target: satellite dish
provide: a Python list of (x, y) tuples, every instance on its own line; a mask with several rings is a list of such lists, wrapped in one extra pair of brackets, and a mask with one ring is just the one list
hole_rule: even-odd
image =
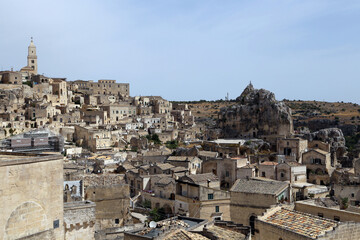
[(152, 228), (156, 228), (157, 227), (157, 223), (154, 221), (152, 221), (149, 223), (149, 227)]

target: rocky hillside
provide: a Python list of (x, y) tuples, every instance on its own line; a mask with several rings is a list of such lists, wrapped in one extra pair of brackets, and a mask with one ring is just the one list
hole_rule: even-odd
[[(353, 103), (335, 102), (313, 101), (291, 100), (283, 100), (284, 103), (291, 108), (292, 117), (295, 131), (299, 132), (308, 133), (318, 131), (327, 128), (339, 128), (343, 131), (346, 141), (347, 147), (351, 149), (355, 147), (360, 140), (360, 105)], [(225, 101), (221, 100), (215, 101), (206, 101), (202, 100), (202, 101), (187, 102), (197, 122), (215, 122), (218, 118), (220, 111), (220, 109), (230, 107), (239, 103), (235, 100)]]
[(285, 103), (277, 101), (273, 93), (264, 89), (255, 89), (252, 84), (249, 84), (242, 93), (236, 100), (235, 104), (229, 107), (225, 107), (220, 110), (218, 125), (223, 131), (223, 137), (256, 137), (264, 135), (271, 135), (273, 134), (286, 136), (293, 132), (293, 124), (291, 116), (291, 110)]

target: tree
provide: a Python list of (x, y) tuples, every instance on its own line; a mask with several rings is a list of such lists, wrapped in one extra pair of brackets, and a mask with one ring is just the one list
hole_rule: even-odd
[(161, 144), (161, 142), (158, 135), (157, 134), (153, 134), (151, 138), (152, 142), (153, 140), (155, 144)]
[(151, 134), (147, 135), (146, 138), (150, 141), (154, 142), (156, 144), (161, 144), (161, 142), (158, 135), (156, 134), (149, 135)]
[(165, 212), (163, 208), (155, 208), (153, 209), (149, 212), (149, 213), (152, 220), (157, 222), (162, 220), (166, 218)]
[(33, 86), (32, 82), (31, 81), (27, 81), (22, 83), (25, 85), (27, 85), (32, 88)]
[(142, 205), (142, 207), (147, 208), (151, 208), (151, 202), (152, 201), (148, 200), (145, 199)]
[(343, 209), (347, 209), (348, 207), (348, 199), (346, 196), (345, 198), (341, 198), (342, 206)]
[(10, 128), (9, 131), (10, 135), (12, 136), (15, 131), (14, 129)]
[(167, 141), (166, 143), (166, 147), (170, 148), (171, 149), (176, 149), (178, 146), (178, 141), (172, 140), (174, 141)]

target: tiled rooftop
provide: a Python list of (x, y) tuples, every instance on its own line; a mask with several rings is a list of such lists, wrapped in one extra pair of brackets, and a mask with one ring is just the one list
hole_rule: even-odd
[(199, 234), (189, 232), (185, 230), (179, 229), (165, 237), (164, 240), (208, 240), (210, 239)]
[(286, 182), (282, 182), (268, 179), (264, 179), (256, 178), (258, 179), (252, 178), (254, 179), (240, 179), (236, 180), (236, 181), (230, 190), (232, 192), (252, 193), (259, 194), (264, 194), (275, 195), (280, 194), (283, 190), (287, 188), (288, 184)]
[(166, 185), (171, 183), (175, 184), (175, 179), (171, 177), (166, 177), (168, 176), (160, 178), (157, 182), (154, 183), (157, 185)]
[(241, 240), (246, 239), (246, 236), (243, 234), (239, 232), (228, 229), (213, 225), (214, 226), (209, 227), (207, 230), (217, 237), (216, 239), (221, 240)]
[(189, 175), (184, 176), (181, 180), (186, 179), (186, 178), (191, 179), (192, 182), (196, 184), (203, 182), (205, 182), (209, 180), (212, 181), (217, 181), (219, 180), (217, 176), (212, 173), (205, 173), (201, 174), (197, 174)]
[(279, 164), (277, 162), (265, 161), (260, 164), (260, 165), (275, 166)]
[(282, 208), (266, 217), (262, 221), (296, 233), (302, 235), (313, 238), (322, 235), (327, 231), (331, 230), (337, 226), (337, 222), (308, 214), (298, 212), (289, 210)]
[(188, 161), (189, 158), (193, 158), (194, 157), (180, 156), (172, 156), (168, 157), (167, 161)]
[(312, 149), (308, 152), (314, 151), (319, 153), (323, 155), (330, 154), (329, 152), (319, 149)]
[(219, 155), (218, 154), (217, 152), (207, 151), (199, 151), (199, 154), (197, 155), (201, 156), (215, 158)]
[(166, 170), (169, 169), (174, 168), (174, 165), (172, 165), (168, 163), (160, 163), (156, 165), (162, 170)]

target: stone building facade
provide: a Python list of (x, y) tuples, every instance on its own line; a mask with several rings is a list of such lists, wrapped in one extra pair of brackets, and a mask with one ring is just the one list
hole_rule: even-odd
[(116, 80), (98, 80), (98, 82), (78, 80), (73, 82), (69, 82), (70, 85), (76, 85), (71, 88), (76, 88), (77, 90), (78, 91), (86, 94), (95, 95), (112, 95), (122, 99), (128, 98), (130, 94), (129, 84), (127, 83), (116, 83)]
[(307, 151), (308, 145), (308, 141), (300, 138), (282, 138), (277, 141), (277, 148), (278, 154), (283, 155), (284, 155), (286, 160), (289, 161), (298, 161), (296, 162), (302, 163), (302, 154)]
[(89, 201), (80, 201), (76, 202), (64, 203), (64, 222), (65, 240), (93, 240), (95, 239), (94, 235), (95, 231), (95, 204)]
[(22, 77), (21, 73), (13, 71), (0, 71), (0, 82), (3, 84), (22, 84)]
[(96, 217), (96, 226), (97, 230), (108, 228), (117, 227), (123, 226), (129, 218), (129, 205), (130, 207), (129, 185), (124, 183), (122, 184), (92, 185), (87, 186), (85, 192), (85, 199), (94, 202), (96, 205), (95, 215)]
[(230, 190), (231, 196), (230, 212), (231, 214), (231, 221), (241, 224), (249, 226), (250, 225), (254, 229), (254, 222), (257, 216), (260, 215), (272, 206), (277, 204), (282, 201), (289, 200), (290, 196), (290, 191), (288, 183), (270, 180), (252, 179), (238, 179)]
[(303, 154), (303, 164), (306, 165), (307, 171), (307, 177), (308, 181), (315, 184), (319, 184), (323, 185), (331, 183), (330, 182), (330, 177), (334, 169), (331, 165), (331, 154), (322, 150), (318, 149), (312, 149), (307, 152)]
[(331, 240), (345, 240), (360, 239), (360, 223), (348, 222), (338, 222), (309, 214), (286, 209), (281, 207), (277, 207), (270, 210), (256, 220), (255, 239), (258, 240), (277, 240), (281, 239), (292, 240), (308, 240), (312, 239)]
[(2, 204), (0, 211), (0, 239), (16, 239), (20, 238), (35, 239), (64, 239), (63, 204), (63, 155), (15, 154), (0, 153), (0, 176), (4, 176), (0, 184), (0, 200)]

